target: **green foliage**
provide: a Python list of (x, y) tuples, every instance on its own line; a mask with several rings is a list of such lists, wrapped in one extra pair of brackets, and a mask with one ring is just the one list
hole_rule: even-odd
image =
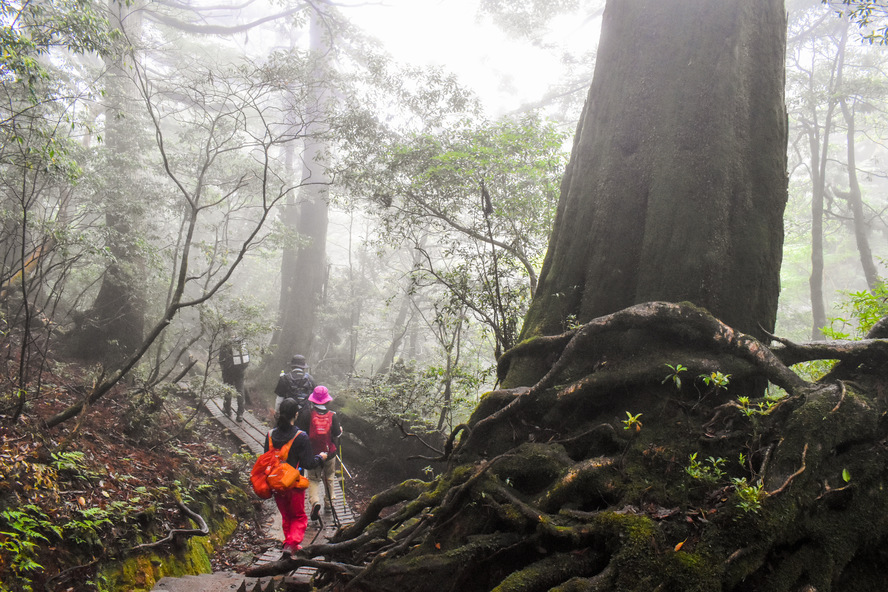
[(841, 16), (849, 19), (852, 23), (856, 23), (861, 30), (862, 38), (872, 44), (888, 45), (888, 25), (886, 21), (888, 17), (888, 8), (883, 1), (875, 0), (842, 0), (838, 3), (834, 0), (822, 0), (823, 3), (832, 6), (843, 6), (835, 11)]
[(698, 377), (708, 386), (713, 386), (716, 390), (721, 389), (726, 389), (729, 384), (730, 374), (724, 374), (718, 371), (715, 371), (707, 375), (702, 374)]
[[(689, 464), (685, 468), (685, 472), (694, 479), (713, 486), (724, 484), (727, 475), (726, 467), (727, 461), (721, 457), (710, 456), (704, 461), (698, 460), (698, 452), (689, 454)], [(763, 502), (767, 495), (761, 482), (750, 484), (745, 477), (735, 477), (728, 480), (730, 487), (734, 490), (736, 498), (736, 507), (745, 514), (756, 513), (761, 509)], [(746, 458), (741, 452), (738, 459), (739, 465), (745, 469)]]
[(689, 463), (684, 471), (694, 479), (713, 484), (717, 483), (726, 474), (723, 468), (726, 462), (725, 458), (709, 456), (705, 461), (698, 460), (698, 453), (694, 452), (689, 455)]
[(60, 473), (65, 472), (80, 473), (84, 467), (84, 453), (79, 451), (62, 451), (64, 452), (52, 453), (53, 467)]
[(582, 323), (579, 322), (576, 314), (571, 312), (566, 318), (564, 324), (566, 330), (575, 330), (582, 327)]
[(888, 287), (884, 282), (880, 282), (873, 290), (865, 290), (854, 292), (840, 292), (845, 298), (838, 306), (840, 312), (844, 313), (844, 317), (836, 317), (830, 318), (830, 327), (823, 329), (824, 334), (831, 339), (862, 339), (878, 321), (888, 315)]
[[(414, 362), (408, 363), (397, 361), (388, 373), (375, 375), (360, 390), (359, 397), (366, 409), (365, 418), (380, 426), (403, 425), (429, 433), (435, 431), (444, 405), (444, 385), (441, 381), (447, 369), (436, 366), (421, 366)], [(468, 417), (475, 403), (475, 393), (487, 376), (451, 368), (453, 379), (451, 383), (451, 414), (458, 422)]]
[(627, 411), (626, 410), (627, 419), (622, 420), (624, 430), (629, 430), (634, 428), (636, 432), (640, 431), (643, 425), (639, 418), (643, 413), (639, 413), (634, 415)]
[(736, 499), (736, 507), (746, 514), (750, 513), (755, 514), (762, 508), (763, 502), (767, 495), (762, 483), (749, 484), (745, 478), (736, 478), (731, 480), (735, 491)]
[(666, 365), (672, 372), (663, 379), (662, 384), (664, 384), (668, 381), (671, 380), (677, 389), (681, 390), (681, 382), (680, 373), (688, 370), (683, 365), (679, 363), (675, 365), (667, 364)]
[(737, 401), (739, 409), (746, 417), (750, 417), (762, 415), (767, 415), (777, 404), (780, 400), (786, 396), (785, 392), (781, 391), (775, 394), (766, 393), (762, 400), (755, 402), (751, 401), (748, 396), (738, 396)]
[(442, 127), (389, 136), (383, 143), (377, 142), (364, 164), (347, 172), (346, 183), (355, 193), (369, 195), (382, 227), (377, 239), (379, 246), (415, 248), (413, 290), (431, 294), (440, 302), (459, 302), (492, 331), (500, 352), (513, 346), (517, 337), (518, 323), (526, 311), (554, 218), (561, 176), (566, 162), (562, 134), (554, 124), (533, 114), (494, 121), (464, 118)]
[(83, 545), (92, 549), (101, 549), (103, 545), (103, 536), (107, 534), (107, 530), (103, 532), (103, 527), (109, 527), (113, 525), (111, 518), (112, 514), (109, 510), (94, 507), (92, 508), (76, 509), (72, 519), (62, 524), (61, 529), (65, 537), (79, 545)]
[(11, 558), (10, 565), (13, 573), (22, 580), (23, 589), (30, 590), (31, 575), (42, 572), (43, 566), (35, 561), (37, 548), (41, 545), (50, 543), (52, 539), (59, 540), (62, 535), (62, 529), (54, 524), (52, 518), (36, 505), (28, 504), (17, 508), (8, 508), (0, 513), (0, 553)]
[(32, 87), (39, 80), (48, 78), (49, 74), (41, 62), (41, 58), (53, 50), (58, 48), (81, 54), (94, 52), (107, 53), (111, 50), (112, 37), (107, 19), (103, 18), (90, 0), (39, 0), (31, 2), (0, 2), (0, 78), (7, 80), (12, 77), (16, 82), (24, 82)]

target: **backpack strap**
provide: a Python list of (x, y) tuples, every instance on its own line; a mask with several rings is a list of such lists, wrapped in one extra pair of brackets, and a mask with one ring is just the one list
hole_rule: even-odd
[[(280, 459), (284, 462), (287, 460), (289, 453), (291, 447), (296, 438), (302, 433), (301, 430), (297, 430), (296, 435), (281, 448), (279, 454)], [(297, 462), (296, 469), (300, 468), (299, 467)], [(269, 437), (270, 439), (270, 432)]]

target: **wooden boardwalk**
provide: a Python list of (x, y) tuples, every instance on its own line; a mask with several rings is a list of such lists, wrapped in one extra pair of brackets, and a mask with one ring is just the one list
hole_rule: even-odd
[[(236, 439), (254, 454), (261, 454), (270, 427), (246, 410), (240, 423), (222, 413), (222, 400), (210, 399), (205, 406), (210, 415)], [(341, 480), (336, 480), (334, 486), (332, 511), (323, 511), (319, 522), (309, 521), (302, 546), (325, 543), (340, 527), (352, 524), (356, 519), (345, 501)], [(316, 569), (305, 566), (289, 574), (272, 578), (245, 578), (241, 575), (228, 574), (229, 578), (219, 590), (276, 590), (278, 584), (284, 584), (283, 588), (302, 588), (309, 585), (315, 573)], [(280, 516), (273, 500), (266, 500), (272, 519), (263, 525), (266, 535), (279, 540), (283, 539)], [(188, 588), (179, 588), (181, 578), (162, 578), (153, 589), (172, 592), (180, 589), (197, 591), (204, 590), (194, 582), (188, 582)], [(255, 561), (254, 567), (278, 561), (282, 555), (280, 547), (267, 551)], [(207, 591), (216, 591), (215, 583), (206, 577)], [(308, 496), (306, 492), (306, 513), (310, 515)], [(213, 574), (218, 580), (223, 574)]]

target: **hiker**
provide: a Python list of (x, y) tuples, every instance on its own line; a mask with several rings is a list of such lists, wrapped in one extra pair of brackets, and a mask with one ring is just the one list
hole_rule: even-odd
[(300, 355), (295, 355), (291, 360), (291, 368), (290, 372), (281, 372), (279, 379), (274, 391), (276, 396), (275, 408), (275, 412), (279, 411), (282, 401), (288, 398), (293, 398), (297, 400), (300, 408), (305, 405), (305, 401), (312, 392), (316, 385), (313, 379), (306, 369), (306, 360), (304, 356)]
[(322, 479), (327, 493), (324, 509), (325, 513), (332, 513), (332, 501), (335, 497), (333, 487), (338, 443), (343, 431), (336, 413), (326, 407), (332, 399), (326, 386), (318, 385), (308, 398), (309, 405), (305, 406), (299, 413), (296, 423), (297, 427), (308, 433), (313, 453), (328, 453), (328, 460), (318, 467), (307, 471), (309, 482), (309, 502), (312, 508), (310, 518), (314, 521), (319, 520), (321, 505), (321, 483)]
[[(275, 428), (270, 433), (272, 446), (279, 450), (295, 437), (288, 454), (286, 462), (294, 467), (310, 470), (322, 464), (327, 458), (327, 453), (314, 454), (307, 433), (297, 428), (294, 424), (299, 408), (298, 401), (288, 398), (281, 402)], [(305, 489), (293, 488), (284, 491), (274, 492), (274, 499), (281, 514), (284, 537), (283, 548), (283, 556), (291, 556), (302, 548), (301, 543), (304, 536), (308, 521), (305, 511)], [(263, 449), (268, 452), (268, 438)]]
[[(235, 391), (237, 399), (236, 416), (236, 421), (241, 423), (243, 416), (245, 395), (244, 384), (246, 369), (249, 362), (249, 355), (243, 340), (235, 338), (236, 339), (226, 339), (219, 351), (219, 360), (223, 383), (230, 386)], [(230, 418), (232, 413), (232, 393), (230, 389), (225, 389), (223, 405), (223, 413)]]

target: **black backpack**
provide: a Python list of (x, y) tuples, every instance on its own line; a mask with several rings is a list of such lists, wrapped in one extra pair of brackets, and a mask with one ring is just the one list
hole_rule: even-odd
[(313, 391), (313, 384), (310, 378), (307, 374), (303, 374), (296, 376), (291, 372), (284, 374), (288, 388), (286, 398), (294, 398), (302, 404)]

